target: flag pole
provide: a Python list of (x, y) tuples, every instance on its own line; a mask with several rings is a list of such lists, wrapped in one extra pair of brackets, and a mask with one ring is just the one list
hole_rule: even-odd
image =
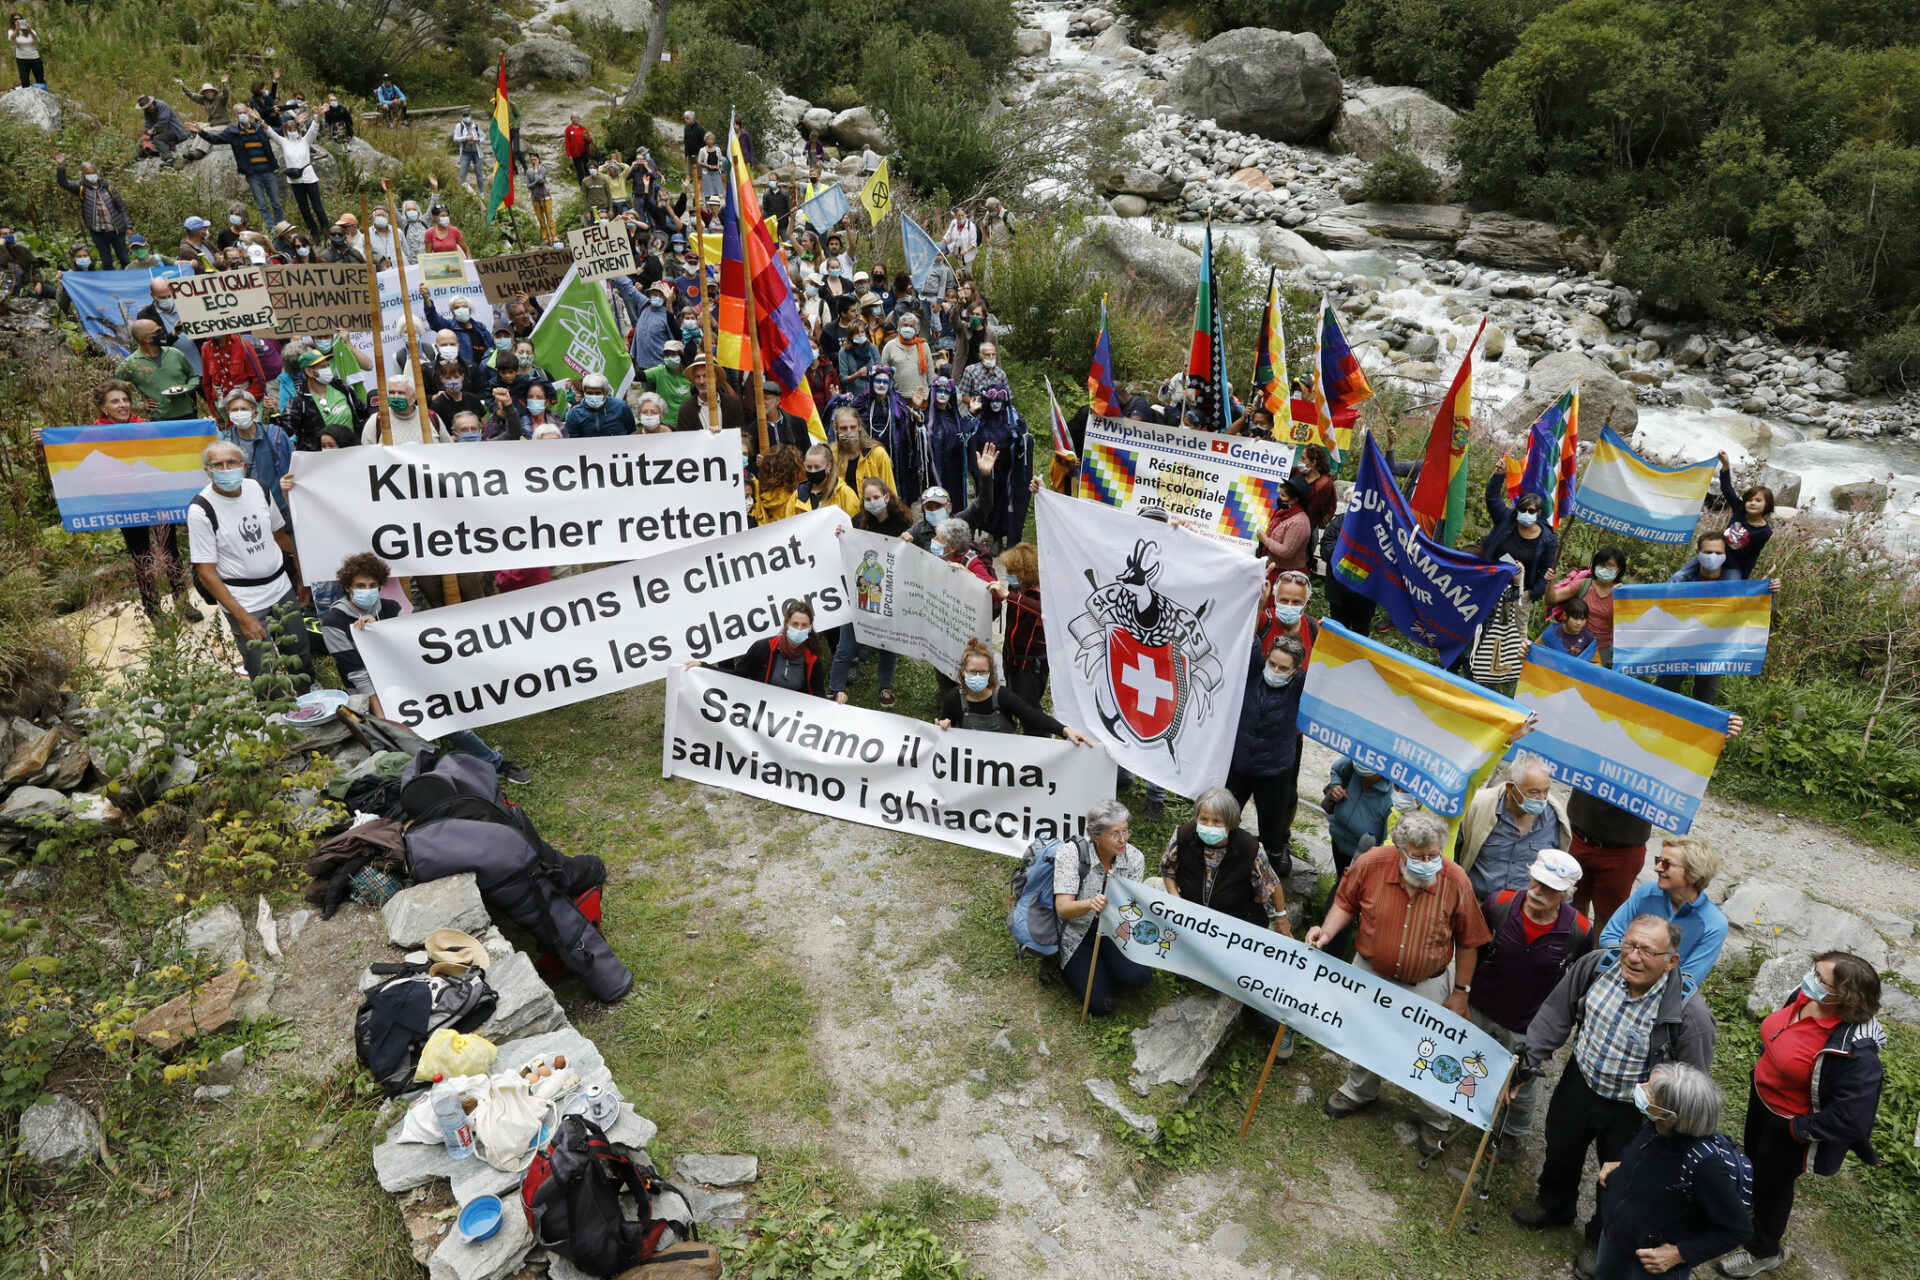
[(758, 439), (758, 452), (763, 455), (770, 451), (770, 447), (761, 352), (758, 337), (758, 321), (752, 273), (743, 234), (741, 246), (746, 318), (746, 335), (749, 345), (752, 392)]
[(1280, 1045), (1289, 1028), (1282, 1024), (1276, 1031), (1253, 1095), (1239, 1131), (1238, 1137), (1244, 1138), (1248, 1131), (1272, 1069), (1275, 1063)]
[(718, 426), (721, 422), (717, 393), (717, 381), (720, 376), (715, 330), (714, 301), (707, 293), (707, 246), (703, 220), (700, 211), (701, 205), (695, 204), (694, 229), (699, 266), (698, 286), (701, 319), (703, 350), (702, 355), (707, 371), (705, 398), (710, 426)]
[[(396, 252), (395, 260), (405, 328), (410, 351), (416, 394), (416, 407), (423, 445), (434, 443), (424, 381), (423, 362), (412, 311), (408, 301), (408, 289), (403, 252)], [(457, 574), (442, 574), (443, 603), (456, 604), (462, 600)], [(390, 180), (383, 178), (382, 183), (385, 192), (390, 228), (399, 226), (395, 213)], [(426, 287), (422, 279), (423, 299)]]

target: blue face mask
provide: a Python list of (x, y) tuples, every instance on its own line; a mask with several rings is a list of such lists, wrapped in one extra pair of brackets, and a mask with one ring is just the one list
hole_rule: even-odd
[(1808, 999), (1816, 1003), (1825, 1001), (1831, 993), (1820, 980), (1816, 968), (1810, 967), (1803, 977), (1800, 987), (1801, 991), (1807, 995)]
[(938, 527), (949, 514), (946, 508), (929, 508), (923, 510), (923, 515), (928, 524), (933, 527)]
[(1517, 513), (1516, 519), (1519, 526), (1524, 528), (1536, 526), (1539, 518), (1536, 513), (1527, 511)]
[(1196, 824), (1196, 832), (1200, 841), (1209, 846), (1219, 846), (1226, 840), (1228, 832), (1224, 826), (1204, 825)]
[(805, 644), (809, 640), (811, 633), (811, 628), (804, 628), (786, 627), (785, 634), (789, 643), (797, 646)]
[(1292, 678), (1292, 672), (1278, 672), (1269, 666), (1263, 666), (1262, 673), (1265, 682), (1269, 687), (1278, 688), (1284, 687)]
[(1518, 796), (1518, 802), (1522, 812), (1529, 815), (1536, 816), (1544, 812), (1548, 806), (1548, 798)]
[(380, 598), (380, 588), (368, 588), (366, 589), (354, 589), (350, 594), (355, 607), (364, 612), (370, 612), (377, 608)]
[(1284, 625), (1290, 627), (1298, 625), (1304, 613), (1304, 607), (1292, 605), (1274, 605), (1275, 617)]
[(990, 677), (986, 674), (966, 674), (965, 679), (965, 685), (970, 692), (978, 693), (985, 692), (990, 682)]
[(666, 305), (664, 299), (657, 295), (652, 295), (649, 300), (649, 305), (656, 310), (662, 308)]
[(1669, 1110), (1652, 1103), (1647, 1093), (1645, 1084), (1634, 1086), (1633, 1093), (1633, 1101), (1637, 1109), (1650, 1120), (1668, 1119), (1673, 1113)]
[(481, 440), (482, 436), (480, 432), (460, 432), (457, 437), (458, 442), (477, 442)]
[(335, 343), (333, 339), (328, 338), (326, 339), (315, 339), (314, 344), (315, 348), (323, 353), (329, 353), (333, 350)]
[(244, 467), (226, 467), (224, 468), (212, 468), (209, 473), (215, 487), (226, 494), (238, 491), (244, 478)]
[(1017, 589), (1020, 585), (1020, 580), (1017, 575), (1009, 574), (1006, 581), (1010, 589)]
[(510, 352), (513, 347), (513, 342), (511, 338), (499, 338), (495, 340), (495, 347), (497, 351), (504, 352)]
[(1407, 879), (1421, 885), (1433, 882), (1440, 873), (1443, 859), (1437, 858), (1425, 861), (1413, 859), (1403, 854), (1402, 861), (1403, 872)]
[(588, 407), (598, 409), (604, 405), (607, 397), (602, 394), (588, 393), (583, 398), (585, 403)]

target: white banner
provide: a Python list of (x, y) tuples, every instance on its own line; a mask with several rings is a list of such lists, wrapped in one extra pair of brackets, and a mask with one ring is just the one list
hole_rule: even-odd
[(1048, 603), (1047, 642), (1055, 716), (1105, 746), (1120, 766), (1179, 795), (1191, 796), (1226, 779), (1237, 729), (1263, 574), (1261, 562), (1185, 529), (1042, 490), (1037, 496), (1042, 596)]
[[(402, 310), (398, 268), (390, 268), (376, 274), (382, 312), (382, 352), (390, 375), (412, 368), (401, 361), (407, 349), (404, 314)], [(451, 320), (451, 299), (457, 296), (468, 298), (473, 312), (471, 319), (491, 333), (496, 311), (488, 300), (473, 261), (466, 261), (466, 284), (431, 287), (425, 291), (443, 318)], [(407, 301), (415, 316), (416, 334), (431, 353), (434, 332), (426, 321), (419, 270), (409, 263)], [(370, 332), (352, 332), (348, 340), (370, 367), (373, 353)], [(371, 373), (363, 373), (355, 380), (364, 384), (371, 381)]]
[(988, 584), (970, 572), (903, 539), (850, 529), (841, 536), (843, 567), (855, 599), (854, 630), (858, 642), (927, 662), (950, 678), (956, 678), (961, 656), (970, 638), (990, 642), (992, 633), (991, 593)]
[(257, 330), (269, 333), (274, 329), (274, 314), (262, 266), (253, 266), (214, 274), (179, 277), (173, 280), (180, 335), (198, 340)]
[(1292, 468), (1295, 450), (1289, 444), (1095, 415), (1089, 418), (1082, 453), (1079, 496), (1133, 513), (1145, 501), (1156, 501), (1175, 518), (1246, 544), (1276, 517), (1282, 483)]
[(1034, 839), (1056, 839), (1083, 832), (1085, 815), (1094, 801), (1113, 796), (1114, 764), (1104, 752), (1054, 739), (959, 730), (847, 705), (710, 670), (675, 668), (668, 673), (662, 776), (677, 776), (836, 818), (1019, 857)]
[(838, 508), (825, 508), (727, 538), (484, 599), (379, 622), (357, 631), (358, 643), (386, 714), (431, 737), (528, 715), (658, 680), (688, 660), (715, 661), (743, 654), (754, 640), (779, 632), (784, 602), (798, 598), (814, 604), (816, 628), (830, 628), (851, 620), (834, 533), (846, 520)]
[(704, 542), (746, 529), (738, 430), (575, 439), (361, 447), (295, 454), (292, 517), (303, 566), (323, 580), (349, 555), (372, 549), (399, 575), (440, 574), (628, 560), (658, 552), (668, 544)]

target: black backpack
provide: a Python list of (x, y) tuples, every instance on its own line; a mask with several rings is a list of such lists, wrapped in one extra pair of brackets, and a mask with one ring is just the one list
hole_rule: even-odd
[(419, 1087), (413, 1077), (428, 1037), (443, 1026), (463, 1033), (477, 1030), (493, 1015), (499, 999), (479, 968), (453, 977), (428, 977), (425, 965), (397, 963), (376, 965), (375, 972), (394, 972), (398, 975), (370, 990), (356, 1013), (354, 1028), (356, 1057), (391, 1098)]
[[(609, 1277), (659, 1257), (662, 1250), (681, 1240), (698, 1240), (697, 1229), (691, 1221), (676, 1221), (654, 1216), (655, 1198), (663, 1191), (671, 1191), (687, 1204), (686, 1195), (614, 1148), (601, 1128), (583, 1115), (564, 1116), (554, 1137), (534, 1158), (520, 1184), (523, 1209), (536, 1245), (554, 1251), (591, 1275)], [(623, 1189), (631, 1191), (639, 1208), (638, 1220), (627, 1220), (618, 1197)]]
[[(297, 588), (298, 577), (293, 557), (283, 552), (281, 571), (267, 577), (222, 579), (228, 587), (250, 587), (267, 585), (284, 576), (290, 585)], [(203, 513), (208, 521), (211, 533), (217, 538), (219, 522), (217, 513), (213, 505), (203, 493), (192, 498), (190, 505)], [(192, 575), (195, 588), (205, 603), (218, 606), (220, 602), (209, 592), (196, 572)]]

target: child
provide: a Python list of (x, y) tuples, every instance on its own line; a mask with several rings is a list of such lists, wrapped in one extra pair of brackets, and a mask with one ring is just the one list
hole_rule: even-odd
[(1560, 620), (1546, 628), (1540, 638), (1541, 642), (1576, 659), (1596, 660), (1597, 650), (1596, 638), (1588, 629), (1589, 608), (1585, 600), (1577, 597), (1565, 601), (1560, 607)]
[(1756, 484), (1737, 496), (1732, 480), (1730, 458), (1724, 450), (1719, 453), (1720, 469), (1718, 477), (1720, 491), (1730, 510), (1730, 522), (1725, 529), (1729, 564), (1737, 569), (1744, 580), (1754, 577), (1757, 559), (1772, 535), (1770, 519), (1776, 505), (1772, 489)]

